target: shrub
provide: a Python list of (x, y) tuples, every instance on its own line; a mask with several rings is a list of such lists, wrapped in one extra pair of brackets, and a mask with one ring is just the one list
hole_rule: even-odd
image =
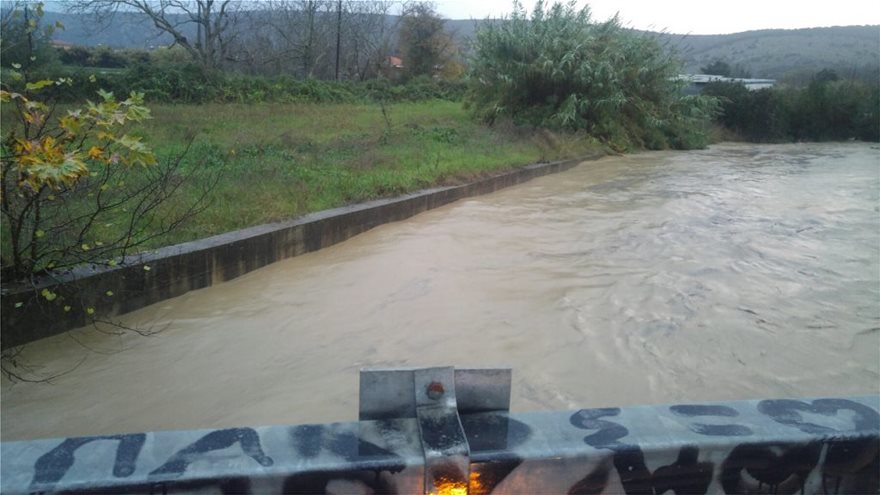
[(859, 139), (869, 141), (880, 141), (880, 84), (871, 84), (855, 81), (839, 81), (824, 72), (818, 74), (806, 89), (786, 86), (749, 91), (740, 83), (719, 82), (707, 84), (702, 94), (718, 97), (721, 102), (721, 111), (717, 118), (717, 122), (747, 140), (761, 142), (777, 142), (805, 140), (819, 141), (828, 140)]
[(715, 100), (699, 96), (681, 97), (681, 86), (676, 77), (680, 64), (653, 39), (624, 30), (616, 18), (603, 23), (592, 23), (588, 7), (576, 11), (574, 2), (553, 4), (549, 9), (539, 0), (529, 18), (521, 4), (515, 3), (513, 16), (494, 23), (485, 23), (477, 31), (466, 100), (477, 116), (490, 123), (501, 117), (509, 117), (518, 123), (557, 129), (583, 130), (617, 147), (642, 146), (653, 148), (703, 146), (707, 140), (703, 131), (714, 110)]

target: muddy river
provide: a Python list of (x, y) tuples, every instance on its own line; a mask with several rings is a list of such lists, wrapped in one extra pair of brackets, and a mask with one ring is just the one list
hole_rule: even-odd
[(127, 325), (165, 330), (151, 337), (82, 330), (30, 344), (21, 358), (36, 376), (70, 371), (48, 383), (2, 383), (2, 439), (345, 420), (357, 419), (358, 370), (363, 367), (454, 365), (460, 367), (512, 366), (514, 370), (513, 411), (711, 400), (879, 393), (880, 373), (880, 147), (852, 142), (847, 144), (765, 146), (726, 144), (695, 152), (654, 152), (587, 162), (572, 170), (427, 212), (406, 221), (382, 226), (329, 249), (277, 263), (224, 284), (187, 294), (121, 317)]

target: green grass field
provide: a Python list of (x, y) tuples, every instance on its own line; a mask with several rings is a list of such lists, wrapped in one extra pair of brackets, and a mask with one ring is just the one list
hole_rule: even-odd
[[(383, 197), (390, 197), (434, 186), (460, 184), (482, 176), (534, 163), (584, 155), (604, 148), (586, 135), (559, 134), (505, 124), (489, 127), (472, 119), (461, 103), (437, 100), (383, 105), (376, 103), (344, 104), (312, 103), (290, 104), (149, 104), (153, 117), (130, 131), (142, 137), (160, 161), (173, 159), (189, 147), (178, 173), (189, 178), (170, 200), (151, 211), (149, 226), (133, 235), (142, 249), (162, 247), (264, 223), (294, 218), (307, 213)], [(105, 212), (91, 227), (82, 245), (98, 245), (127, 234), (130, 214), (125, 206)], [(207, 208), (163, 236), (153, 237), (165, 220), (175, 218), (204, 193), (209, 187)], [(125, 170), (116, 184), (139, 188), (150, 179), (137, 167)], [(83, 215), (96, 203), (91, 192), (63, 205), (65, 211)], [(63, 237), (53, 233), (41, 241), (55, 247), (81, 247), (74, 229)], [(4, 216), (0, 241), (4, 253), (11, 252), (9, 224)], [(4, 128), (16, 122), (7, 104), (0, 113)], [(105, 196), (111, 199), (115, 189), (111, 187)]]
[(384, 108), (377, 104), (265, 104), (151, 105), (153, 119), (137, 131), (161, 158), (182, 151), (189, 135), (195, 139), (185, 159), (187, 166), (219, 168), (220, 180), (211, 193), (211, 207), (160, 243), (171, 244), (375, 198), (392, 196), (432, 186), (462, 183), (485, 174), (541, 161), (577, 156), (600, 147), (585, 136), (561, 135), (506, 126), (490, 128), (472, 120), (459, 103), (444, 101), (391, 104)]

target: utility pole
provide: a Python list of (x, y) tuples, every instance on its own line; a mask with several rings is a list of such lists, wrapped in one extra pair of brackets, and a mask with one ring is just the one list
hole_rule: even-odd
[(340, 71), (339, 73), (340, 63), (341, 35), (342, 6), (342, 0), (338, 0), (337, 7), (337, 35), (335, 69), (335, 78), (338, 82), (340, 78)]
[[(197, 29), (196, 50), (201, 54), (205, 54), (204, 48), (202, 42), (202, 24), (203, 20), (202, 9), (202, 2), (198, 0), (197, 5), (198, 10), (197, 19)], [(205, 62), (203, 55), (203, 63)]]

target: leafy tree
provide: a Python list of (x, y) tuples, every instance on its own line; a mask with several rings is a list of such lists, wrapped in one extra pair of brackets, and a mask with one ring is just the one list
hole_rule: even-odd
[(706, 66), (700, 68), (701, 73), (709, 75), (717, 75), (726, 77), (741, 78), (751, 78), (751, 73), (742, 66), (738, 64), (732, 66), (726, 62), (720, 60), (716, 60)]
[(681, 84), (676, 77), (680, 68), (677, 61), (651, 38), (639, 36), (623, 29), (616, 18), (603, 23), (592, 23), (588, 7), (578, 10), (574, 2), (555, 4), (548, 8), (539, 0), (529, 18), (520, 3), (515, 2), (513, 16), (494, 23), (486, 23), (477, 30), (469, 78), (470, 86), (466, 101), (478, 117), (490, 122), (500, 118), (511, 118), (517, 123), (573, 130), (584, 130), (618, 148), (641, 146), (652, 148), (677, 147), (697, 147), (706, 144), (704, 126), (714, 111), (714, 99), (698, 96), (681, 96)]
[(746, 88), (743, 84), (734, 82), (714, 82), (706, 85), (702, 94), (718, 97), (721, 103), (721, 111), (717, 118), (719, 123), (743, 137), (752, 141), (763, 142), (771, 142), (786, 141), (791, 139), (791, 109), (785, 99), (778, 91), (768, 88), (752, 91)]
[(62, 63), (67, 65), (82, 66), (89, 66), (91, 63), (92, 52), (89, 48), (82, 46), (73, 46), (66, 50), (60, 50), (59, 57)]
[(401, 49), (403, 54), (404, 69), (409, 76), (431, 76), (443, 69), (444, 65), (449, 62), (454, 48), (451, 36), (444, 29), (445, 22), (435, 10), (434, 5), (428, 2), (416, 2), (405, 7), (402, 16), (399, 36)]
[(813, 82), (819, 84), (827, 82), (837, 81), (840, 79), (837, 73), (832, 69), (824, 69), (816, 73), (813, 77)]
[(723, 110), (717, 118), (718, 123), (740, 135), (744, 139), (761, 142), (775, 142), (807, 140), (817, 141), (850, 139), (856, 138), (868, 141), (880, 141), (880, 84), (837, 80), (833, 71), (821, 71), (814, 75), (808, 88), (785, 86), (750, 91), (740, 83), (719, 82), (707, 84), (703, 90), (703, 94), (719, 97)]
[(702, 74), (723, 76), (726, 77), (731, 77), (732, 71), (731, 66), (727, 63), (720, 60), (716, 60), (704, 67), (701, 67), (700, 70)]
[(41, 20), (43, 16), (43, 4), (39, 2), (33, 3), (16, 1), (6, 4), (2, 8), (0, 27), (0, 63), (6, 67), (13, 67), (27, 75), (38, 69), (57, 62), (57, 56), (50, 44), (51, 38), (55, 30), (64, 27), (59, 23), (49, 26), (41, 26)]
[(100, 91), (101, 100), (55, 118), (52, 106), (40, 100), (39, 93), (65, 81), (44, 80), (27, 84), (24, 94), (0, 89), (0, 101), (11, 106), (16, 121), (3, 126), (9, 130), (2, 142), (0, 160), (0, 210), (2, 214), (3, 240), (2, 260), (3, 284), (27, 281), (35, 274), (49, 270), (67, 269), (83, 263), (114, 263), (113, 257), (126, 255), (146, 242), (173, 229), (204, 206), (204, 195), (178, 212), (163, 211), (163, 205), (180, 186), (187, 174), (180, 170), (180, 157), (161, 165), (146, 145), (126, 130), (129, 125), (149, 118), (149, 110), (142, 105), (142, 95), (134, 93), (120, 102), (110, 93)]

